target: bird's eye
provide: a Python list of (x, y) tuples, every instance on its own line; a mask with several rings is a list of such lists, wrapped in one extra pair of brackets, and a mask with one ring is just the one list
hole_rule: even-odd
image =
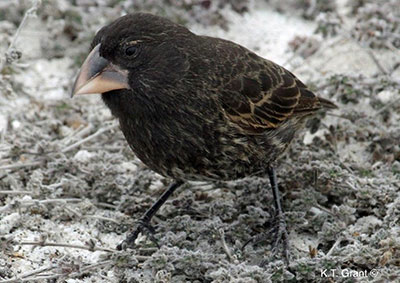
[(136, 46), (130, 46), (125, 49), (125, 54), (130, 57), (133, 56), (135, 56), (138, 52), (138, 47)]

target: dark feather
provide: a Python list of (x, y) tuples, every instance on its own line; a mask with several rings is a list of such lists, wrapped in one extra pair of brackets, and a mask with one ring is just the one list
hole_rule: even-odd
[[(259, 57), (252, 57), (263, 64), (263, 68), (247, 69), (248, 74), (234, 79), (228, 84), (221, 88), (230, 90), (229, 95), (223, 95), (222, 100), (223, 106), (228, 114), (229, 119), (247, 134), (260, 134), (264, 131), (270, 130), (278, 127), (288, 120), (299, 115), (304, 116), (310, 115), (322, 108), (335, 108), (336, 106), (331, 102), (316, 96), (298, 79), (290, 72), (272, 62)], [(252, 77), (248, 76), (252, 73)]]
[[(103, 57), (121, 68), (129, 71), (129, 82), (131, 89), (113, 91), (102, 95), (104, 101), (121, 123), (121, 127), (130, 146), (140, 159), (153, 170), (163, 175), (177, 179), (193, 179), (197, 180), (212, 179), (231, 180), (255, 174), (264, 174), (267, 167), (285, 151), (296, 132), (302, 127), (304, 118), (323, 108), (335, 108), (334, 103), (317, 97), (299, 80), (291, 73), (282, 67), (261, 57), (241, 46), (223, 39), (195, 35), (185, 28), (165, 19), (148, 14), (139, 13), (123, 17), (99, 31), (92, 44), (92, 48), (101, 42), (100, 52)], [(133, 60), (125, 59), (120, 48), (127, 40), (141, 40), (141, 51), (139, 56)]]

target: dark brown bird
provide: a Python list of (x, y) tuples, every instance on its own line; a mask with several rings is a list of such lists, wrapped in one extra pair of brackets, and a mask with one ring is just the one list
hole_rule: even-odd
[(121, 128), (132, 150), (152, 170), (175, 181), (154, 206), (147, 211), (140, 226), (124, 242), (130, 247), (144, 226), (149, 226), (150, 219), (171, 193), (186, 180), (234, 180), (250, 176), (262, 176), (269, 175), (273, 189), (277, 212), (281, 219), (280, 232), (285, 231), (275, 174), (272, 166), (274, 161), (284, 153), (298, 130), (302, 128), (306, 118), (323, 108), (337, 108), (332, 102), (316, 96), (288, 70), (231, 41), (205, 36), (198, 36), (182, 26), (161, 17), (144, 13), (137, 13), (121, 17), (99, 31), (92, 42), (91, 51), (83, 65), (73, 88), (73, 94), (102, 93), (102, 99), (120, 123)]

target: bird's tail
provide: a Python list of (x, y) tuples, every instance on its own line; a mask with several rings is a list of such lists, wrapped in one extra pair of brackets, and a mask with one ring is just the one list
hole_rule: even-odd
[(320, 109), (334, 109), (338, 108), (334, 103), (327, 99), (325, 99), (315, 95), (315, 94), (306, 88), (300, 88), (300, 91), (301, 97), (298, 104), (295, 108), (293, 114), (304, 116), (308, 116), (308, 115), (312, 114)]
[(338, 107), (338, 106), (329, 100), (324, 98), (318, 97), (320, 103), (322, 107), (322, 108), (331, 109), (337, 109)]

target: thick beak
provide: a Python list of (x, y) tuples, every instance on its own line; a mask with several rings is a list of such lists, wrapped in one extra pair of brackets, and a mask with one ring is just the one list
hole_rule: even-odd
[(104, 93), (112, 90), (123, 89), (129, 89), (128, 80), (128, 71), (122, 69), (103, 58), (99, 55), (100, 44), (98, 44), (90, 53), (84, 62), (76, 79), (72, 91), (71, 97), (77, 94), (83, 94)]

